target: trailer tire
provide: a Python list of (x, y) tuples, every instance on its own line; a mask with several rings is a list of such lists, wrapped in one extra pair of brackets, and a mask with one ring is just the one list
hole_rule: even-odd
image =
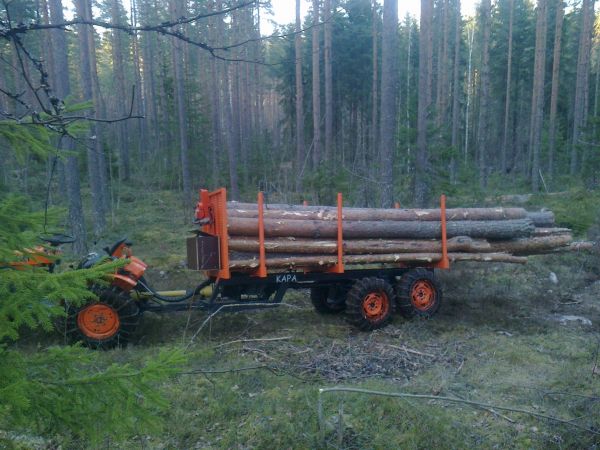
[(310, 288), (310, 295), (311, 301), (316, 311), (321, 314), (333, 314), (341, 312), (346, 309), (346, 301), (345, 297), (347, 290), (337, 285), (333, 285), (329, 286), (321, 286)]
[(398, 307), (402, 315), (408, 319), (415, 317), (429, 318), (436, 314), (441, 304), (442, 298), (442, 292), (438, 284), (432, 271), (420, 268), (409, 271), (402, 276), (399, 282), (396, 286), (396, 295)]
[(395, 294), (392, 285), (384, 279), (372, 277), (357, 280), (348, 293), (346, 304), (346, 308), (349, 322), (363, 331), (368, 331), (384, 327), (389, 323), (395, 310), (396, 303)]
[(141, 314), (137, 302), (126, 292), (116, 287), (92, 288), (98, 299), (77, 307), (66, 304), (66, 337), (71, 343), (80, 342), (93, 349), (108, 349), (126, 346), (138, 326)]

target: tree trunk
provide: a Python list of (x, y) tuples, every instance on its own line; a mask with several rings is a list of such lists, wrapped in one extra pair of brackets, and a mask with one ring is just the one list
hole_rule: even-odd
[(482, 47), (482, 56), (480, 82), (480, 99), (478, 125), (477, 135), (479, 179), (481, 189), (487, 185), (487, 175), (488, 165), (487, 156), (489, 139), (488, 138), (489, 131), (488, 127), (489, 117), (489, 97), (490, 81), (489, 52), (491, 20), (491, 0), (481, 0), (481, 7)]
[(302, 188), (302, 177), (304, 168), (305, 160), (304, 125), (304, 109), (303, 104), (304, 92), (302, 74), (302, 36), (301, 32), (302, 26), (301, 19), (300, 0), (296, 0), (295, 42), (295, 82), (296, 92), (295, 103), (296, 125), (296, 189), (299, 193)]
[[(378, 254), (401, 253), (430, 253), (441, 252), (441, 240), (396, 240), (370, 239), (368, 240), (345, 240), (343, 244), (344, 254)], [(337, 254), (337, 240), (326, 240), (273, 238), (265, 241), (265, 249), (267, 253), (329, 254)], [(448, 252), (482, 252), (491, 251), (491, 245), (487, 241), (463, 236), (448, 239)], [(258, 254), (259, 248), (259, 240), (252, 238), (234, 237), (229, 239), (229, 251), (254, 253)]]
[(555, 249), (569, 245), (572, 241), (572, 235), (569, 233), (563, 233), (546, 236), (537, 236), (525, 238), (515, 239), (504, 241), (496, 241), (490, 243), (492, 252), (504, 252), (516, 255), (529, 255), (546, 253)]
[(465, 113), (465, 127), (464, 157), (464, 163), (466, 167), (468, 160), (469, 140), (471, 131), (470, 124), (471, 105), (473, 89), (472, 77), (473, 79), (472, 60), (474, 33), (473, 29), (469, 28), (467, 32), (468, 46), (467, 80), (466, 94), (467, 94)]
[[(511, 220), (528, 218), (540, 226), (554, 223), (554, 214), (550, 211), (533, 212), (529, 213), (524, 208), (456, 208), (446, 210), (446, 217), (448, 221), (463, 220)], [(403, 221), (440, 221), (441, 217), (440, 209), (404, 209), (350, 208), (344, 207), (343, 212), (343, 220), (348, 221), (382, 220)], [(337, 220), (337, 207), (268, 205), (263, 214), (265, 218), (275, 219), (314, 220), (326, 220), (333, 221)], [(227, 212), (229, 217), (258, 218), (257, 204), (247, 204), (229, 203)]]
[(320, 124), (321, 119), (320, 106), (321, 99), (320, 88), (320, 41), (319, 32), (320, 28), (319, 21), (319, 10), (320, 4), (319, 0), (313, 0), (313, 19), (312, 42), (312, 97), (313, 119), (313, 168), (318, 168), (321, 161), (321, 147)]
[(428, 185), (430, 181), (428, 178), (428, 142), (427, 131), (429, 123), (429, 111), (431, 103), (431, 94), (432, 74), (431, 70), (433, 31), (432, 25), (433, 13), (433, 0), (421, 0), (420, 36), (419, 37), (419, 71), (418, 94), (417, 133), (417, 150), (415, 168), (415, 205), (422, 206), (426, 203), (428, 195)]
[(580, 31), (575, 94), (575, 99), (573, 115), (573, 128), (571, 148), (571, 152), (570, 171), (571, 175), (575, 175), (579, 169), (578, 152), (578, 147), (582, 130), (587, 121), (587, 113), (589, 90), (589, 73), (591, 48), (592, 30), (594, 19), (594, 0), (582, 0), (581, 17), (582, 22)]
[[(453, 77), (452, 78), (453, 82), (452, 107), (452, 125), (451, 144), (455, 152), (459, 152), (459, 134), (460, 112), (460, 85), (459, 81), (460, 67), (460, 49), (462, 26), (461, 28), (462, 20), (460, 4), (460, 0), (456, 0), (456, 8), (455, 12), (456, 16), (454, 43)], [(456, 159), (453, 154), (451, 161), (450, 168), (451, 181), (455, 184), (456, 176)]]
[[(68, 155), (65, 167), (65, 177), (68, 202), (68, 214), (70, 231), (75, 239), (72, 250), (77, 254), (84, 254), (87, 248), (85, 224), (81, 196), (78, 161), (77, 156)], [(56, 96), (60, 99), (65, 99), (70, 93), (70, 86), (68, 58), (68, 50), (65, 30), (56, 28), (51, 31), (52, 48), (51, 46), (53, 65), (50, 69), (50, 79), (55, 90)], [(49, 0), (50, 18), (50, 23), (57, 24), (64, 22), (62, 0)], [(61, 150), (74, 151), (73, 139), (67, 136), (59, 141)]]
[(324, 24), (324, 52), (325, 86), (325, 160), (330, 162), (333, 155), (333, 92), (332, 69), (332, 9), (331, 0), (324, 0), (323, 16)]
[(534, 66), (534, 77), (532, 93), (532, 101), (530, 133), (530, 137), (529, 141), (532, 155), (531, 188), (533, 192), (539, 191), (540, 165), (539, 161), (540, 157), (541, 135), (543, 123), (544, 90), (545, 76), (546, 33), (547, 25), (546, 26), (547, 7), (546, 0), (538, 0), (536, 31), (536, 40)]
[[(88, 174), (91, 190), (94, 233), (96, 237), (102, 235), (106, 226), (105, 215), (109, 204), (107, 192), (107, 186), (103, 148), (101, 143), (100, 128), (99, 124), (91, 123), (91, 135), (96, 136), (92, 143), (87, 146), (87, 152)], [(96, 65), (94, 36), (92, 27), (87, 25), (79, 25), (78, 30), (78, 35), (80, 46), (80, 68), (83, 88), (84, 100), (92, 100), (94, 109), (93, 116), (98, 117), (104, 110), (100, 96)], [(78, 16), (84, 20), (92, 20), (90, 0), (76, 0), (75, 4)]]
[(437, 85), (436, 112), (436, 124), (441, 139), (443, 139), (443, 135), (447, 128), (448, 116), (447, 118), (448, 85), (449, 65), (448, 61), (449, 57), (449, 40), (450, 29), (449, 0), (443, 0), (440, 2), (441, 10), (441, 45), (438, 50)]
[(503, 138), (501, 158), (501, 172), (504, 176), (507, 170), (507, 154), (509, 134), (511, 89), (512, 73), (512, 60), (513, 38), (514, 8), (514, 0), (509, 0), (509, 20), (508, 43), (508, 51), (507, 62), (506, 79), (504, 117), (504, 123)]
[(379, 40), (378, 25), (379, 17), (377, 11), (377, 0), (373, 0), (372, 5), (372, 77), (371, 100), (371, 136), (370, 155), (374, 156), (377, 154), (378, 134), (378, 110), (379, 106), (378, 99), (378, 38)]
[(225, 67), (223, 71), (224, 97), (224, 102), (227, 127), (227, 150), (229, 166), (229, 174), (231, 194), (231, 198), (235, 200), (239, 197), (238, 179), (237, 170), (237, 157), (239, 145), (239, 135), (236, 131), (235, 127), (235, 123), (233, 119), (234, 114), (231, 96), (232, 96), (231, 92), (230, 81), (232, 76), (228, 67)]
[(554, 173), (554, 158), (556, 142), (556, 121), (558, 102), (558, 94), (560, 82), (559, 76), (561, 51), (562, 32), (562, 28), (564, 13), (564, 7), (563, 0), (558, 0), (556, 7), (555, 28), (553, 55), (552, 78), (550, 106), (550, 113), (548, 131), (548, 179), (552, 180)]
[[(121, 31), (116, 29), (112, 31), (112, 47), (113, 77), (115, 81), (116, 89), (115, 95), (116, 111), (117, 117), (125, 117), (130, 109), (128, 101), (130, 98), (126, 91), (125, 82), (125, 70), (124, 66), (125, 52)], [(124, 122), (118, 122), (112, 126), (116, 128), (119, 162), (119, 179), (125, 181), (129, 179), (130, 175), (130, 165), (129, 144), (127, 133), (127, 124)], [(110, 9), (112, 23), (119, 25), (123, 25), (122, 20), (122, 6), (120, 0), (111, 0)]]
[[(410, 263), (417, 265), (428, 264), (436, 262), (442, 259), (441, 253), (405, 253), (403, 254), (369, 255), (346, 255), (343, 259), (344, 265), (363, 264), (379, 264)], [(293, 269), (300, 267), (325, 267), (337, 264), (337, 257), (323, 255), (321, 256), (297, 256), (282, 258), (277, 258), (267, 259), (266, 263), (268, 269), (280, 269), (284, 268)], [(463, 261), (495, 262), (518, 263), (523, 264), (527, 262), (527, 258), (515, 256), (503, 253), (449, 253), (449, 258), (452, 262)], [(236, 260), (230, 261), (229, 268), (233, 271), (244, 271), (258, 268), (259, 263), (258, 259), (248, 259), (246, 260)]]
[(397, 52), (398, 6), (398, 0), (384, 0), (383, 13), (383, 36), (381, 52), (382, 61), (381, 78), (380, 136), (379, 141), (380, 170), (382, 187), (381, 202), (381, 207), (391, 207), (393, 203), (393, 175), (394, 157), (396, 146), (395, 135), (397, 111)]
[[(184, 42), (176, 37), (172, 37), (172, 53), (174, 84), (174, 94), (177, 110), (181, 168), (183, 193), (183, 202), (184, 210), (187, 214), (188, 208), (192, 206), (191, 187), (191, 179), (189, 161), (189, 148), (187, 132), (187, 128), (188, 120), (185, 99), (184, 70)], [(169, 0), (169, 7), (171, 19), (175, 20), (180, 17), (185, 16), (185, 0)]]
[[(353, 221), (344, 223), (343, 230), (344, 239), (380, 238), (385, 239), (433, 239), (441, 237), (441, 226), (439, 222), (405, 221)], [(447, 223), (447, 237), (466, 236), (474, 238), (501, 239), (509, 239), (530, 236), (535, 227), (529, 219), (520, 219), (516, 220), (488, 221), (452, 221)], [(264, 224), (265, 237), (298, 237), (319, 239), (324, 238), (333, 238), (337, 236), (337, 223), (333, 221), (309, 220), (265, 219)], [(229, 218), (228, 230), (230, 235), (253, 236), (258, 236), (258, 224), (256, 219), (240, 218)]]

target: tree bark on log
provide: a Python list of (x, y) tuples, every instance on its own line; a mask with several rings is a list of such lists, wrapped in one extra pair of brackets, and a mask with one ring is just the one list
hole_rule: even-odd
[(546, 236), (541, 236), (503, 241), (496, 241), (491, 243), (491, 251), (496, 252), (504, 252), (516, 255), (528, 255), (546, 253), (567, 246), (572, 242), (572, 235), (565, 233)]
[(538, 228), (536, 227), (532, 234), (532, 236), (546, 236), (560, 234), (570, 233), (572, 231), (568, 228), (546, 228), (542, 227)]
[[(421, 253), (435, 253), (441, 251), (441, 240), (400, 240), (366, 239), (364, 240), (346, 240), (343, 245), (344, 253), (348, 255), (359, 254)], [(265, 240), (265, 248), (267, 253), (328, 254), (337, 254), (337, 242), (333, 240), (324, 240), (281, 238), (274, 238)], [(459, 236), (448, 240), (448, 252), (492, 252), (492, 246), (486, 240), (475, 239), (465, 236)], [(237, 252), (251, 252), (258, 253), (259, 243), (257, 239), (240, 237), (234, 237), (229, 239), (229, 250)]]
[(536, 227), (553, 227), (555, 224), (555, 217), (553, 211), (537, 211), (535, 212), (527, 212), (527, 218), (533, 222)]
[[(397, 254), (371, 255), (348, 255), (343, 258), (344, 264), (348, 265), (359, 264), (371, 264), (404, 263), (417, 265), (421, 263), (431, 264), (442, 259), (441, 253), (399, 253)], [(337, 264), (337, 257), (328, 255), (314, 255), (310, 256), (299, 256), (267, 259), (266, 264), (268, 269), (285, 269), (326, 267)], [(450, 253), (449, 258), (452, 262), (463, 261), (526, 263), (528, 258), (501, 253)], [(258, 259), (230, 260), (229, 268), (233, 271), (255, 270), (259, 264)]]
[[(420, 239), (435, 239), (441, 237), (441, 224), (437, 222), (401, 221), (352, 221), (344, 223), (343, 233), (344, 239), (376, 238), (387, 239), (411, 238)], [(447, 234), (449, 238), (459, 236), (468, 236), (472, 238), (482, 238), (496, 240), (503, 240), (530, 236), (535, 228), (530, 220), (526, 219), (520, 220), (486, 221), (452, 221), (447, 223)], [(333, 221), (299, 220), (288, 220), (264, 219), (265, 237), (301, 237), (317, 239), (328, 238), (335, 238), (337, 234), (337, 223)], [(230, 236), (258, 236), (258, 220), (246, 218), (230, 218), (228, 228)]]
[[(367, 220), (374, 221), (384, 220), (397, 221), (441, 221), (441, 209), (394, 209), (372, 208), (343, 208), (343, 220), (354, 221), (358, 220), (363, 221)], [(328, 220), (333, 221), (337, 220), (337, 207), (312, 206), (278, 205), (266, 205), (263, 217), (273, 219), (320, 220)], [(529, 213), (523, 208), (502, 208), (458, 208), (446, 210), (446, 217), (447, 221), (471, 220), (505, 220), (526, 219)], [(228, 217), (258, 218), (257, 204), (246, 203), (228, 202)]]

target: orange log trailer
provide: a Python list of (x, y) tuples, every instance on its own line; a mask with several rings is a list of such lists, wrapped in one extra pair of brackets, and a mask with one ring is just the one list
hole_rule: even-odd
[(351, 323), (363, 330), (371, 330), (387, 325), (397, 308), (405, 317), (421, 316), (430, 317), (439, 309), (442, 294), (434, 274), (434, 269), (448, 269), (450, 265), (447, 248), (445, 196), (440, 197), (441, 221), (441, 251), (438, 257), (427, 260), (406, 258), (391, 262), (379, 262), (365, 266), (352, 266), (344, 261), (344, 221), (342, 193), (337, 195), (337, 251), (334, 261), (316, 263), (312, 260), (303, 265), (302, 258), (296, 258), (293, 264), (270, 267), (265, 241), (264, 211), (266, 207), (262, 191), (258, 193), (257, 201), (258, 213), (258, 259), (251, 267), (236, 265), (228, 246), (227, 190), (222, 188), (212, 192), (202, 189), (195, 213), (195, 221), (200, 227), (196, 236), (188, 239), (187, 245), (189, 269), (204, 271), (213, 289), (209, 299), (202, 301), (202, 307), (214, 311), (224, 307), (236, 310), (257, 307), (267, 307), (279, 305), (288, 289), (310, 289), (312, 302), (319, 313), (332, 313), (346, 310)]

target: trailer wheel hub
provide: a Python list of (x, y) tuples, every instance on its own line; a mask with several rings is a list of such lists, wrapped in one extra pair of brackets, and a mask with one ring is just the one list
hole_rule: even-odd
[(389, 301), (388, 297), (385, 292), (381, 291), (373, 292), (368, 294), (364, 297), (362, 305), (365, 316), (368, 320), (372, 321), (376, 321), (386, 316), (388, 312), (389, 308)]
[(105, 339), (113, 336), (120, 329), (120, 321), (118, 313), (115, 309), (108, 305), (103, 303), (97, 303), (86, 307), (80, 311), (77, 316), (77, 325), (81, 332), (86, 336), (93, 339)]
[(414, 284), (412, 289), (411, 298), (414, 307), (421, 311), (425, 311), (431, 307), (435, 302), (435, 289), (433, 285), (430, 281), (426, 280), (417, 280)]

